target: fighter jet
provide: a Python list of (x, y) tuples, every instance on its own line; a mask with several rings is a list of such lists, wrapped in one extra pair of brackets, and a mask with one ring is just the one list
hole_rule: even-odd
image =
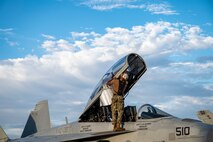
[(129, 76), (128, 81), (129, 82), (124, 97), (128, 95), (130, 90), (139, 79), (143, 75), (147, 69), (144, 61), (139, 55), (132, 53), (122, 58), (112, 66), (102, 78), (92, 93), (86, 106), (82, 114), (80, 115), (79, 120), (74, 122), (65, 124), (61, 126), (51, 128), (50, 118), (47, 99), (36, 104), (35, 109), (30, 114), (22, 134), (21, 138), (12, 140), (8, 138), (2, 128), (0, 128), (0, 142), (74, 142), (78, 141), (80, 142), (84, 141), (103, 142), (213, 142), (213, 133), (212, 116), (210, 112), (204, 111), (197, 112), (202, 121), (191, 119), (183, 119), (175, 117), (149, 104), (142, 105), (137, 112), (136, 106), (126, 106), (124, 110), (123, 123), (124, 131), (113, 131), (113, 126), (111, 120), (111, 107), (110, 109), (112, 95), (109, 89), (105, 84), (114, 77), (119, 77), (123, 72), (127, 72)]

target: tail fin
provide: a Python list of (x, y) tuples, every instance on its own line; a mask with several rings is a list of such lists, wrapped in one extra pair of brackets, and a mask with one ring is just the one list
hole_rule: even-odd
[(21, 138), (23, 138), (38, 132), (43, 130), (48, 129), (51, 127), (50, 120), (48, 105), (48, 101), (46, 100), (42, 101), (41, 101), (36, 104), (34, 111), (31, 111), (30, 115), (29, 116), (26, 124), (22, 134)]
[(198, 118), (204, 123), (213, 125), (213, 113), (209, 112), (211, 111), (205, 110), (201, 110), (203, 111), (198, 111), (197, 114)]
[(0, 126), (0, 142), (7, 142), (9, 140), (8, 137), (2, 128)]

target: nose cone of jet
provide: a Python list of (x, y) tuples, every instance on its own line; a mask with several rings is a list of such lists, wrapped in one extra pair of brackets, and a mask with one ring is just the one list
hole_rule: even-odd
[(207, 142), (213, 142), (213, 125), (212, 127), (209, 131), (207, 137)]

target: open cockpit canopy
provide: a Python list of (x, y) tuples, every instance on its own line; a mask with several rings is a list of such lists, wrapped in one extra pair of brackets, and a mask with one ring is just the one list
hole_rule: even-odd
[(149, 104), (145, 104), (141, 106), (138, 111), (138, 118), (141, 119), (151, 119), (155, 118), (168, 117), (173, 116), (169, 114)]
[[(118, 78), (122, 73), (127, 72), (129, 76), (128, 80), (128, 84), (127, 88), (124, 93), (124, 98), (127, 93), (138, 80), (145, 72), (147, 68), (146, 69), (146, 65), (143, 59), (138, 54), (132, 53), (131, 53), (117, 61), (104, 75), (99, 82), (92, 93), (89, 99), (84, 111), (80, 117), (80, 121), (99, 121), (100, 115), (99, 113), (100, 109), (100, 97), (104, 89), (104, 87), (108, 81), (112, 79), (114, 77)], [(101, 100), (104, 101), (106, 100)]]

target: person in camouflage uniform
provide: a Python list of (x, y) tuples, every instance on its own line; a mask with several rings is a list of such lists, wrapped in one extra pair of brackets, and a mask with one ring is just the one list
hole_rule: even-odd
[(112, 100), (111, 108), (112, 112), (112, 123), (114, 126), (113, 131), (120, 131), (125, 130), (125, 129), (121, 127), (122, 118), (124, 110), (124, 97), (123, 99), (124, 93), (125, 91), (128, 83), (127, 78), (128, 80), (128, 75), (127, 73), (123, 73), (119, 78), (114, 78), (107, 83), (107, 85), (112, 86), (113, 95)]

